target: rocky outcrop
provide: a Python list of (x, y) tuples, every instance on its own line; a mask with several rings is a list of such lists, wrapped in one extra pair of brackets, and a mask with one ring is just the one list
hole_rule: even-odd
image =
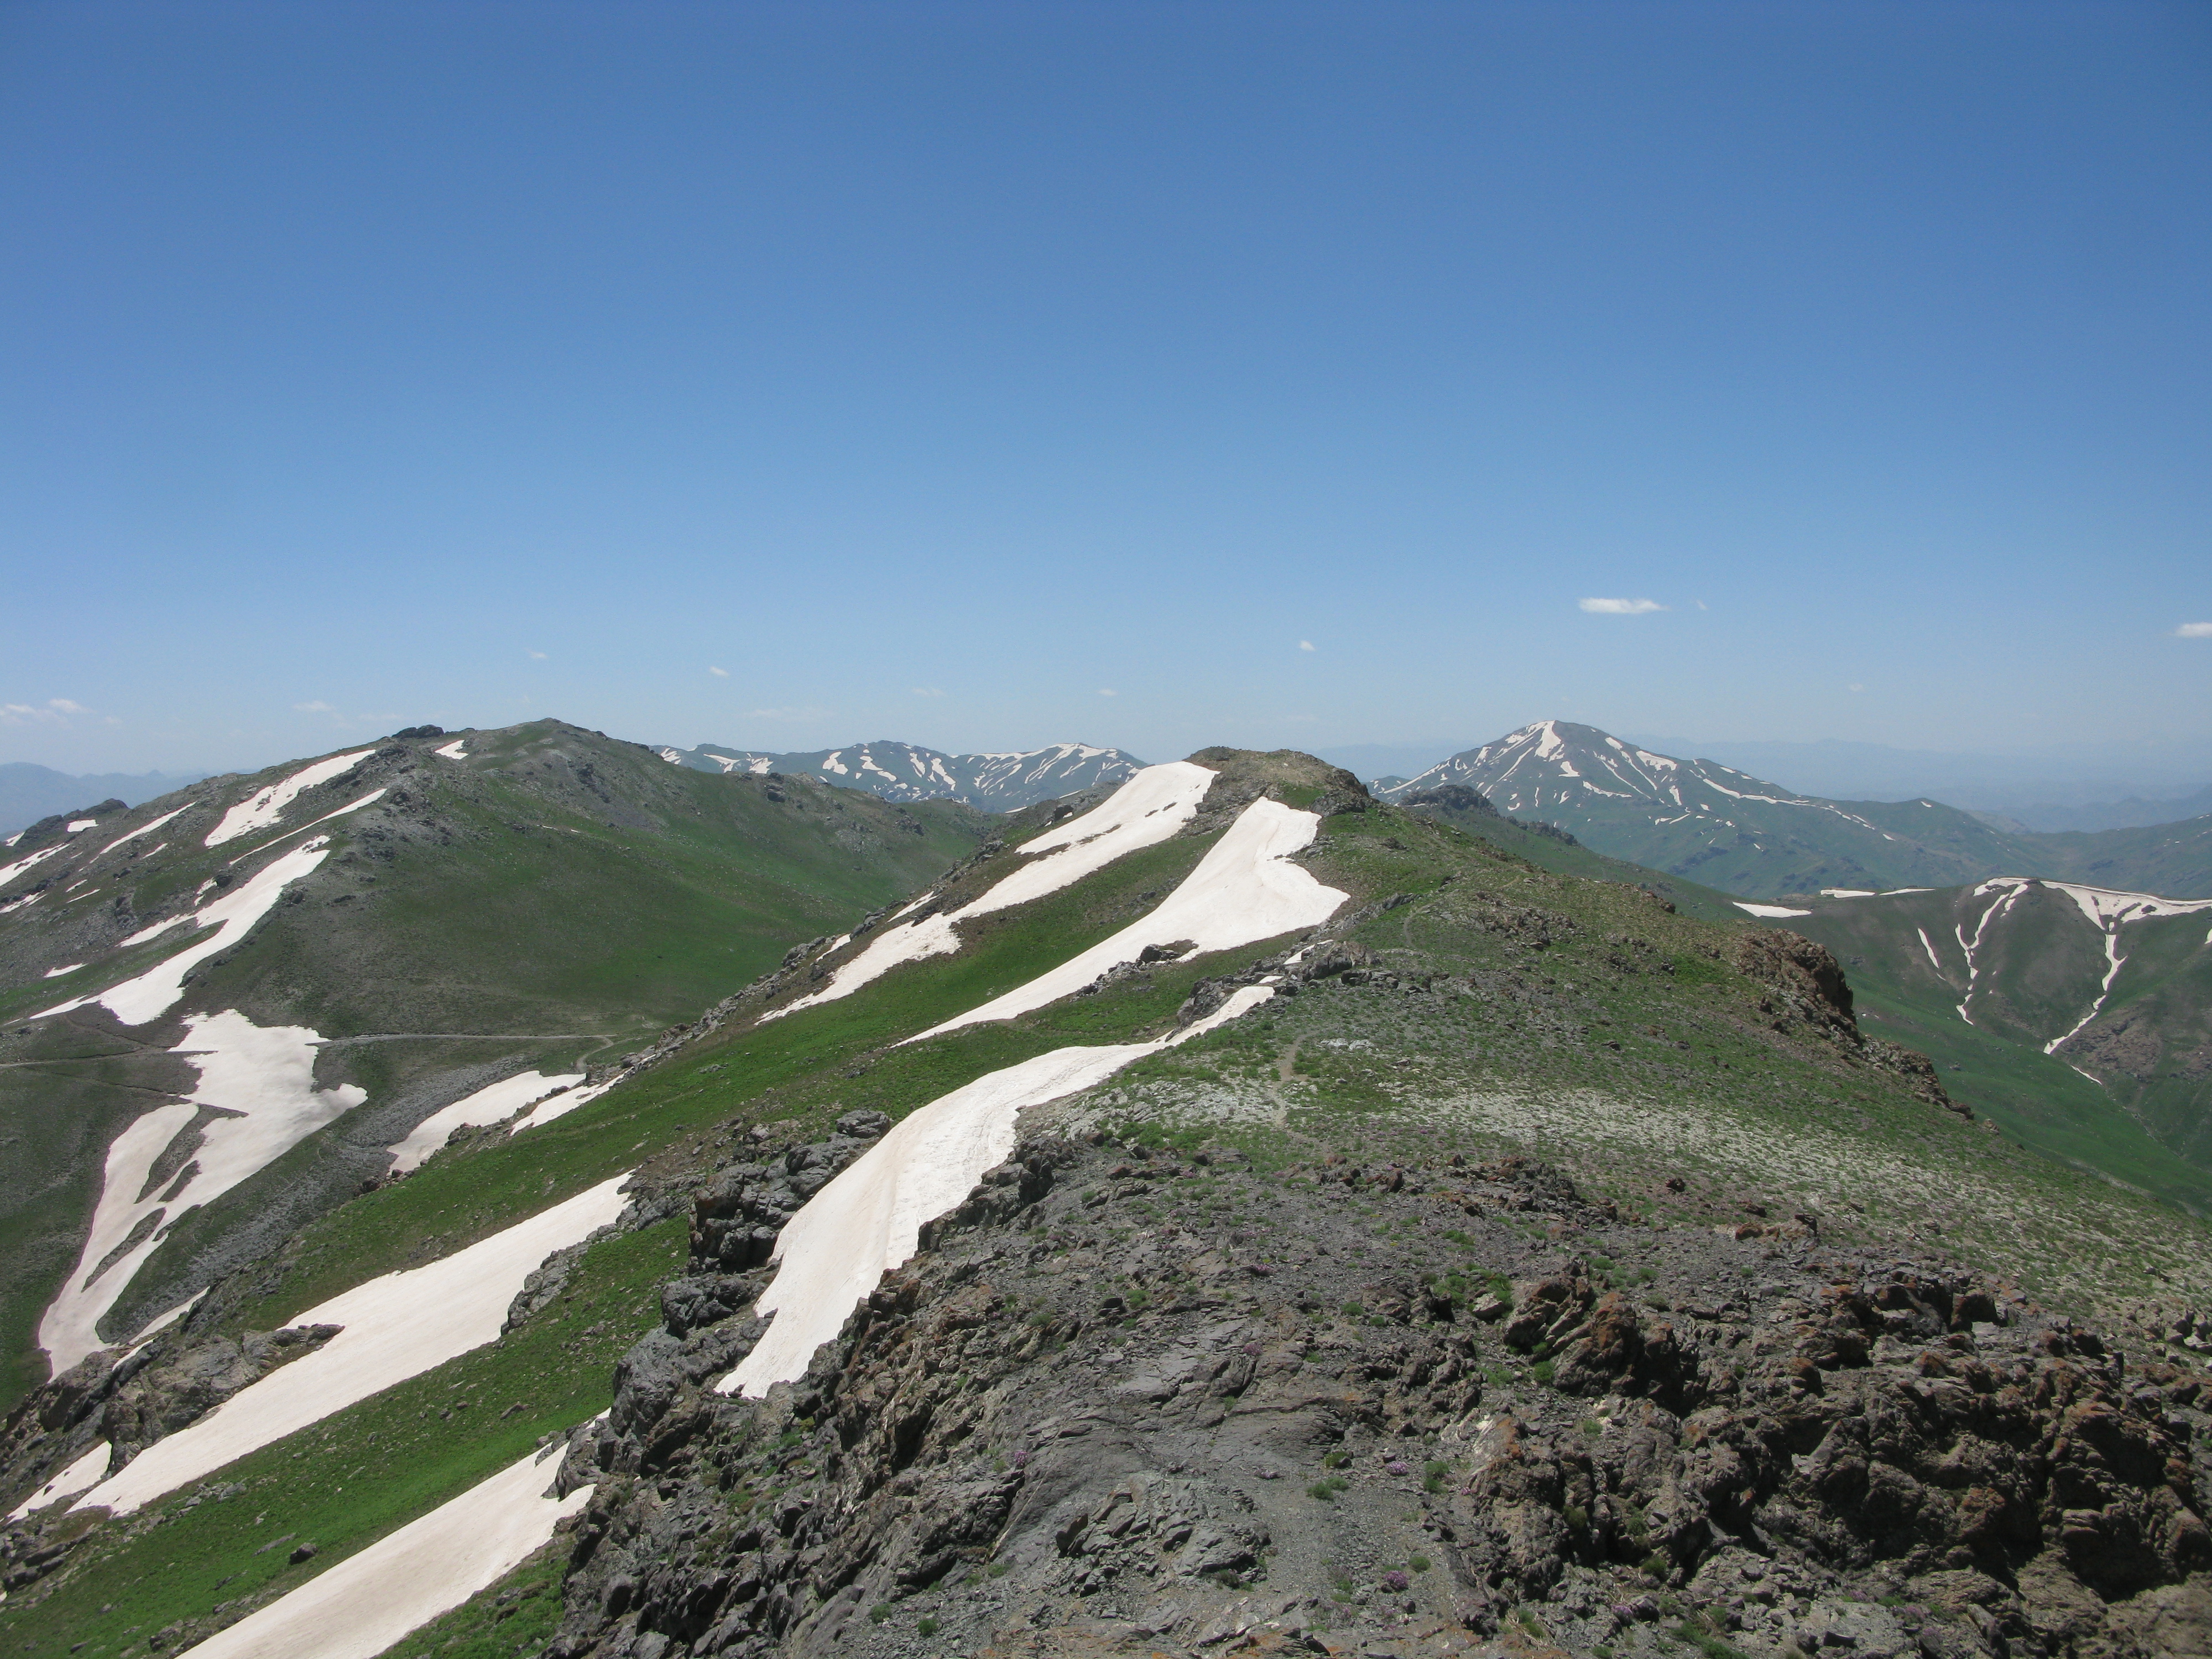
[(2154, 1655), (2212, 1639), (2206, 1476), (2191, 1443), (2212, 1424), (2202, 1370), (2122, 1358), (2106, 1340), (1957, 1267), (1827, 1250), (1809, 1231), (1654, 1231), (1584, 1201), (1558, 1172), (1528, 1162), (1420, 1168), (1346, 1160), (1261, 1172), (1232, 1153), (1041, 1140), (991, 1176), (859, 1307), (799, 1381), (750, 1401), (712, 1391), (761, 1328), (744, 1313), (763, 1274), (720, 1270), (730, 1231), (696, 1230), (692, 1270), (663, 1292), (664, 1326), (624, 1358), (613, 1412), (570, 1449), (561, 1480), (597, 1484), (571, 1540), (561, 1659), (784, 1653), (1220, 1651), (1222, 1643), (1327, 1650), (1514, 1630), (1581, 1653), (1655, 1621), (1712, 1651)]

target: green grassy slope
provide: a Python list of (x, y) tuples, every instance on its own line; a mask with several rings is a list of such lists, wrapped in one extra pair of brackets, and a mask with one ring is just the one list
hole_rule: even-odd
[[(990, 820), (951, 802), (901, 806), (808, 781), (715, 776), (673, 767), (646, 750), (551, 720), (467, 737), (466, 761), (430, 756), (428, 744), (388, 744), (353, 780), (306, 794), (285, 822), (299, 824), (380, 786), (384, 800), (323, 826), (333, 852), (237, 946), (204, 966), (175, 1010), (154, 1027), (125, 1032), (103, 1009), (27, 1024), (24, 1015), (131, 975), (190, 941), (176, 933), (124, 952), (109, 948), (122, 933), (184, 899), (265, 836), (206, 849), (200, 843), (223, 807), (295, 767), (247, 780), (215, 780), (103, 824), (98, 840), (191, 802), (157, 856), (101, 863), (77, 899), (1, 916), (0, 1137), (12, 1178), (1, 1202), (0, 1401), (44, 1376), (32, 1344), (37, 1317), (76, 1252), (107, 1140), (140, 1110), (192, 1084), (192, 1070), (164, 1054), (188, 1013), (236, 1007), (260, 1024), (311, 1025), (325, 1038), (316, 1082), (362, 1085), (370, 1099), (254, 1177), (175, 1224), (102, 1328), (122, 1334), (343, 1197), (384, 1164), (378, 1152), (432, 1108), (511, 1071), (574, 1069), (630, 1048), (772, 968), (792, 942), (834, 932), (916, 890), (976, 846)], [(44, 969), (72, 961), (89, 965), (56, 983)], [(295, 840), (238, 864), (246, 875)], [(54, 867), (73, 880), (78, 849)]]
[[(1323, 1153), (1517, 1150), (1550, 1157), (1656, 1226), (1701, 1226), (1740, 1218), (1742, 1192), (1819, 1214), (1832, 1237), (1929, 1237), (2083, 1308), (2163, 1285), (2198, 1296), (2212, 1287), (2212, 1249), (2201, 1224), (1938, 1109), (1815, 1030), (1731, 963), (1747, 929), (1669, 913), (1629, 885), (1559, 874), (1420, 813), (1383, 808), (1329, 817), (1304, 867), (1352, 896), (1328, 932), (1364, 940), (1382, 959), (1364, 984), (1325, 980), (1046, 1113), (1048, 1121), (1117, 1123), (1151, 1135), (1233, 1138), (1270, 1163)], [(903, 1114), (985, 1072), (1065, 1043), (1126, 1040), (1164, 1030), (1197, 976), (1237, 972), (1269, 951), (1265, 944), (1153, 970), (1026, 1017), (896, 1048), (886, 1044), (1032, 976), (1151, 908), (1212, 844), (1205, 835), (1171, 841), (974, 931), (961, 954), (910, 964), (852, 996), (763, 1025), (733, 1022), (545, 1129), (442, 1152), (416, 1176), (320, 1218), (283, 1255), (276, 1283), (234, 1310), (234, 1323), (262, 1329), (371, 1274), (441, 1254), (633, 1164), (670, 1186), (718, 1164), (753, 1122), (805, 1139), (856, 1106)], [(283, 1585), (327, 1566), (515, 1452), (563, 1409), (582, 1417), (605, 1400), (606, 1359), (655, 1322), (648, 1288), (681, 1248), (669, 1224), (595, 1247), (551, 1336), (532, 1326), (216, 1474), (202, 1490), (247, 1489), (213, 1502), (176, 1494), (155, 1532), (88, 1540), (85, 1571), (46, 1601), (0, 1606), (0, 1644), (136, 1641), (261, 1583), (282, 1588), (258, 1545), (296, 1516), (324, 1550)], [(474, 1641), (494, 1623), (489, 1596), (446, 1622), (451, 1638)], [(461, 1430), (519, 1401), (525, 1408), (483, 1443)], [(86, 1587), (130, 1578), (131, 1603)], [(516, 1588), (545, 1583), (543, 1565), (524, 1568)]]
[[(1984, 928), (1971, 981), (1958, 930), (1972, 938), (1990, 901), (1966, 888), (1863, 899), (1805, 902), (1812, 913), (1787, 925), (1829, 945), (1844, 962), (1875, 1030), (1928, 1054), (1942, 1066), (1946, 1086), (2026, 1143), (2199, 1210), (2212, 1206), (2212, 957), (2204, 915), (2155, 918), (2124, 924), (2122, 967), (2101, 1012), (2053, 1055), (2045, 1046), (2075, 1030), (2097, 1000), (2107, 968), (2104, 938), (2069, 896), (2056, 890), (2030, 889)], [(1958, 1012), (1972, 983), (1971, 1024)]]

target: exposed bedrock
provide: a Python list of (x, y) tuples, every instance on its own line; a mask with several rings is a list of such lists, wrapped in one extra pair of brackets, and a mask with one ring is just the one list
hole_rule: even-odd
[(1225, 1149), (1183, 1153), (1041, 1139), (990, 1176), (851, 1316), (801, 1379), (752, 1401), (713, 1391), (765, 1328), (746, 1311), (761, 1281), (744, 1202), (701, 1198), (690, 1271), (664, 1292), (665, 1325), (625, 1358), (612, 1412), (571, 1444), (561, 1481), (598, 1485), (570, 1536), (562, 1659), (712, 1654), (1129, 1651), (1213, 1653), (1250, 1646), (1404, 1651), (1498, 1638), (1640, 1652), (1662, 1632), (1757, 1653), (2168, 1655), (2212, 1647), (2203, 1372), (2124, 1357), (2115, 1343), (1948, 1262), (1826, 1246), (1804, 1225), (1655, 1231), (1584, 1202), (1559, 1173), (1536, 1164), (1258, 1170)]

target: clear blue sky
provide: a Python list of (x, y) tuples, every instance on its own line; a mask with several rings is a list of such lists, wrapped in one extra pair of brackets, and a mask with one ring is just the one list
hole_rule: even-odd
[[(2181, 5), (982, 4), (67, 4), (0, 5), (0, 756), (77, 769), (255, 766), (418, 721), (487, 726), (551, 714), (635, 738), (790, 748), (891, 735), (957, 750), (1083, 738), (1164, 758), (1202, 745), (1475, 741), (1547, 714), (1638, 731), (1982, 748), (2212, 738), (2212, 7)], [(1584, 599), (1650, 599), (1666, 610), (1593, 615)]]

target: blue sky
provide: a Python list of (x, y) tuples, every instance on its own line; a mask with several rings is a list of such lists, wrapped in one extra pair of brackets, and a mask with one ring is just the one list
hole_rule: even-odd
[[(2191, 5), (869, 5), (70, 4), (0, 6), (1, 756), (76, 769), (256, 766), (419, 721), (488, 726), (551, 714), (635, 738), (793, 748), (890, 735), (958, 750), (1083, 738), (1164, 758), (1209, 743), (1304, 746), (1477, 741), (1543, 714), (1699, 737), (1989, 749), (2212, 740), (2212, 623), (2210, 9)], [(1594, 614), (1593, 598), (1666, 607)]]

